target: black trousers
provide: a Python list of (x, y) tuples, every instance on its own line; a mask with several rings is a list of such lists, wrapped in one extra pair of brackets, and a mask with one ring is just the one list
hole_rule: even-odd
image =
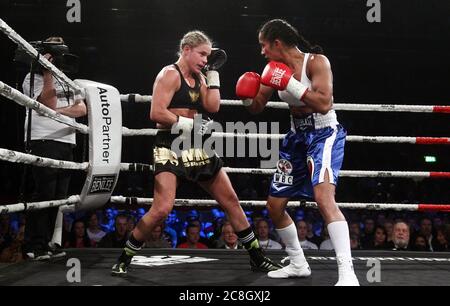
[[(34, 187), (31, 202), (55, 200), (67, 198), (70, 181), (70, 174), (69, 170), (32, 166), (32, 176), (34, 183)], [(52, 237), (58, 210), (58, 207), (42, 209), (27, 212), (25, 231), (25, 251), (45, 250)], [(66, 143), (50, 140), (32, 140), (30, 143), (31, 154), (60, 160), (73, 161), (73, 145)]]

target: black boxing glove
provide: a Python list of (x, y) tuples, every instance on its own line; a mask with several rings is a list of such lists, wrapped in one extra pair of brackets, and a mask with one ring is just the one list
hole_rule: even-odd
[(207, 59), (207, 63), (204, 68), (204, 72), (206, 76), (207, 84), (209, 89), (220, 89), (220, 81), (219, 74), (217, 70), (223, 66), (227, 60), (227, 56), (226, 52), (222, 49), (216, 48), (212, 48), (210, 54)]
[(217, 48), (213, 48), (211, 49), (211, 53), (207, 58), (207, 64), (205, 65), (205, 69), (208, 70), (217, 70), (221, 68), (226, 62), (227, 60), (227, 56), (226, 52), (222, 49)]

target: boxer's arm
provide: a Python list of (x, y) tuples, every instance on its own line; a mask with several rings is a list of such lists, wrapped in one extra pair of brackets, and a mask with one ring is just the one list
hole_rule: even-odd
[(150, 111), (150, 118), (151, 120), (166, 126), (170, 126), (177, 122), (178, 117), (173, 113), (168, 110), (169, 105), (176, 91), (180, 86), (181, 82), (179, 74), (176, 70), (172, 69), (164, 68), (157, 76), (153, 86), (153, 90), (152, 101)]
[(331, 109), (333, 102), (333, 79), (330, 62), (324, 55), (313, 55), (308, 62), (309, 73), (311, 77), (312, 90), (307, 91), (302, 99), (303, 102), (315, 112), (326, 114)]
[(271, 88), (262, 84), (261, 83), (258, 93), (254, 99), (253, 97), (253, 101), (247, 108), (250, 113), (255, 114), (259, 113), (263, 111), (267, 103), (275, 90)]
[(201, 80), (200, 95), (203, 107), (207, 112), (212, 113), (216, 113), (219, 111), (220, 105), (220, 89), (218, 88), (208, 88), (205, 79), (201, 74), (200, 76)]

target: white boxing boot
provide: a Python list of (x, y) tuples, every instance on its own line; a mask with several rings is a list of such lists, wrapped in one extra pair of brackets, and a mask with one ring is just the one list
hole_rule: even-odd
[(269, 278), (300, 278), (307, 277), (311, 275), (311, 270), (308, 263), (306, 261), (303, 256), (303, 260), (294, 262), (296, 261), (291, 260), (289, 265), (286, 266), (278, 270), (268, 272), (268, 274), (267, 274)]

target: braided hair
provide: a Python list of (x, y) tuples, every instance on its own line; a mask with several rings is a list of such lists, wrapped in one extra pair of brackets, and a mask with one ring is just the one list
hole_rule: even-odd
[(302, 49), (308, 52), (319, 54), (323, 54), (323, 49), (317, 45), (313, 45), (308, 41), (300, 34), (299, 34), (298, 30), (286, 21), (281, 19), (272, 19), (261, 26), (258, 32), (264, 40), (266, 40), (272, 44), (277, 38), (289, 47), (301, 46)]

